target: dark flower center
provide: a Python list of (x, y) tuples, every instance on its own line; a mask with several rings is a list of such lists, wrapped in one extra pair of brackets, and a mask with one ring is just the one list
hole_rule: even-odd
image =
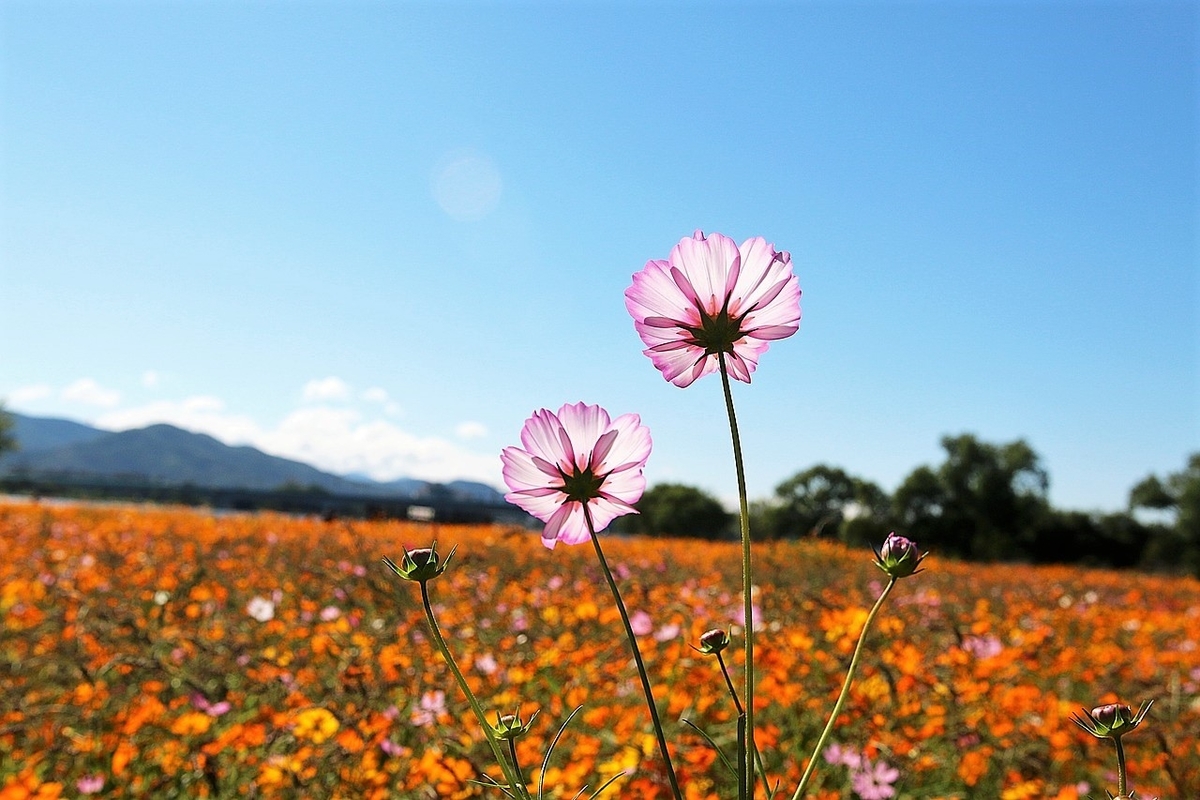
[(686, 328), (692, 337), (692, 343), (704, 349), (706, 354), (733, 353), (734, 343), (744, 335), (741, 327), (742, 317), (732, 317), (727, 309), (723, 308), (716, 316), (711, 316), (701, 310), (701, 326)]
[(600, 491), (606, 476), (597, 476), (590, 467), (581, 471), (577, 471), (569, 475), (561, 472), (563, 483), (561, 490), (566, 494), (569, 501), (585, 503), (600, 496)]

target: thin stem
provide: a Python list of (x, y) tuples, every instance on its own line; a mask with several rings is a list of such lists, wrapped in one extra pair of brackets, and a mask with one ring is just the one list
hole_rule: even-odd
[(499, 746), (491, 733), (492, 729), (486, 718), (483, 710), (452, 656), (436, 621), (429, 597), (427, 582), (423, 581), (420, 584), (423, 604), (428, 623), (436, 643), (443, 657), (450, 667), (462, 692), (464, 693), (484, 732), (485, 738), (502, 770), (511, 790), (519, 797), (530, 800), (527, 788), (505, 759)]
[(800, 783), (791, 799), (798, 800), (809, 783), (819, 757), (827, 741), (847, 697), (869, 629), (875, 617), (898, 580), (892, 577), (871, 609), (865, 622), (852, 657), (841, 691), (832, 711), (829, 719), (816, 745)]
[(1126, 797), (1127, 783), (1127, 771), (1124, 752), (1120, 737), (1119, 736), (1114, 738), (1117, 753), (1118, 763), (1118, 798), (1122, 798)]
[[(741, 703), (733, 683), (726, 665), (720, 652), (717, 652), (716, 655), (729, 692), (740, 718), (744, 718), (745, 711)], [(767, 777), (765, 767), (757, 747), (756, 746), (753, 752), (759, 774), (763, 776), (764, 785), (770, 790), (770, 786)], [(773, 796), (774, 792), (769, 793)]]
[(724, 352), (718, 354), (720, 371), (730, 427), (738, 488), (742, 551), (742, 597), (744, 610), (745, 676), (744, 686), (746, 726), (746, 754), (741, 765), (746, 796), (751, 799), (754, 793), (755, 767), (752, 754), (756, 751), (754, 740), (754, 686), (752, 576), (751, 545), (747, 492), (740, 440)]
[(739, 760), (739, 779), (738, 792), (739, 800), (753, 800), (747, 796), (747, 787), (744, 781), (740, 779), (745, 770), (745, 759), (744, 755), (747, 751), (746, 744), (746, 716), (744, 712), (739, 715), (737, 722), (737, 741)]
[(647, 672), (630, 621), (626, 608), (602, 550), (588, 507), (584, 502), (583, 507), (586, 524), (603, 572), (605, 576), (619, 611), (633, 654), (654, 727), (661, 755), (665, 763), (668, 778), (674, 797), (678, 800), (683, 800), (672, 763)]
[(516, 776), (517, 776), (522, 784), (524, 784), (524, 775), (519, 762), (515, 741), (515, 739), (512, 738), (508, 739), (509, 751)]
[(736, 708), (739, 716), (744, 714), (744, 710), (732, 681), (728, 670), (720, 652), (716, 653), (719, 665)]

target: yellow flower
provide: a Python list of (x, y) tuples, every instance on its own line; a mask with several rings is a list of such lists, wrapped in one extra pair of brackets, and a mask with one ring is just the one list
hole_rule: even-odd
[(307, 739), (316, 744), (324, 742), (337, 732), (340, 726), (338, 721), (330, 712), (323, 708), (312, 708), (298, 712), (295, 717), (293, 725), (293, 734), (299, 739)]

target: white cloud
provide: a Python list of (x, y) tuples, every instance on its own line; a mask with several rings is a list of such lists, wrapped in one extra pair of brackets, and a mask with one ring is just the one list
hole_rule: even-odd
[(501, 476), (499, 456), (474, 453), (456, 444), (437, 437), (420, 437), (398, 427), (389, 421), (365, 419), (355, 410), (316, 407), (297, 410), (290, 415), (273, 431), (264, 434), (256, 443), (266, 452), (307, 462), (325, 470), (340, 473), (360, 472), (379, 480), (409, 477), (438, 481), (469, 479), (496, 484)]
[(385, 389), (378, 387), (373, 387), (363, 391), (361, 396), (365, 400), (376, 403), (383, 404), (389, 401), (390, 397), (388, 393)]
[[(475, 480), (501, 486), (500, 461), (496, 453), (479, 454), (456, 442), (436, 437), (415, 435), (380, 417), (365, 415), (352, 407), (312, 405), (296, 409), (272, 429), (262, 427), (249, 417), (229, 412), (221, 398), (203, 394), (178, 401), (160, 401), (133, 408), (107, 411), (94, 424), (108, 430), (123, 430), (161, 423), (212, 436), (228, 444), (248, 444), (270, 454), (307, 463), (323, 470), (340, 474), (361, 473), (382, 481), (405, 477), (444, 482), (457, 479)], [(468, 432), (484, 429), (474, 422)]]
[(254, 443), (263, 435), (260, 427), (248, 417), (226, 413), (224, 402), (219, 398), (207, 394), (187, 398), (181, 401), (160, 401), (137, 407), (108, 412), (95, 421), (97, 426), (108, 430), (127, 430), (160, 423), (165, 423), (194, 432), (206, 433), (228, 444), (241, 444)]
[(303, 399), (307, 402), (317, 402), (331, 400), (346, 400), (350, 398), (350, 388), (341, 378), (331, 376), (326, 378), (310, 380), (303, 388)]
[(117, 390), (106, 389), (99, 385), (93, 378), (81, 378), (68, 386), (60, 393), (63, 399), (84, 404), (105, 407), (116, 406), (120, 401), (120, 394)]
[(9, 404), (20, 405), (37, 401), (49, 397), (52, 393), (52, 388), (44, 384), (37, 384), (19, 387), (8, 393), (6, 400)]
[(456, 434), (460, 439), (468, 440), (482, 438), (488, 436), (488, 429), (481, 423), (473, 421), (465, 421), (456, 426)]
[(156, 370), (147, 370), (142, 373), (141, 382), (144, 388), (155, 388), (161, 383), (161, 376)]
[(361, 395), (362, 399), (382, 406), (385, 413), (390, 416), (398, 416), (402, 415), (402, 407), (391, 399), (389, 394), (385, 389), (378, 387), (373, 387), (364, 391)]

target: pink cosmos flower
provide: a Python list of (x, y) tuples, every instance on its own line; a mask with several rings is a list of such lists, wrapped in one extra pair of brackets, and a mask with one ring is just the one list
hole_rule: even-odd
[(832, 743), (825, 750), (824, 758), (829, 763), (833, 765), (843, 765), (857, 770), (862, 764), (863, 758), (861, 754), (849, 747), (843, 748), (840, 744)]
[(679, 637), (682, 631), (682, 626), (676, 623), (667, 623), (659, 628), (655, 633), (654, 637), (656, 641), (663, 642), (669, 641)]
[(413, 709), (410, 718), (413, 725), (427, 727), (435, 724), (440, 715), (446, 713), (445, 694), (442, 690), (424, 692), (417, 707)]
[(801, 292), (787, 251), (777, 251), (761, 237), (751, 238), (738, 247), (731, 238), (715, 233), (707, 237), (699, 230), (690, 238), (684, 238), (672, 249), (668, 260), (649, 260), (625, 291), (626, 305), (652, 362), (668, 381), (682, 388), (719, 368), (719, 354), (723, 354), (730, 375), (748, 383), (761, 354), (768, 349), (769, 342), (791, 336), (799, 329)]
[(76, 787), (78, 792), (83, 795), (89, 795), (99, 793), (103, 789), (105, 782), (105, 778), (97, 774), (87, 774), (79, 778), (76, 783)]
[(896, 790), (892, 784), (899, 778), (899, 771), (882, 760), (873, 763), (868, 759), (864, 759), (861, 767), (853, 771), (851, 778), (852, 789), (863, 800), (888, 800), (896, 795)]
[(603, 407), (581, 403), (563, 405), (556, 414), (544, 409), (534, 412), (521, 430), (521, 447), (506, 447), (501, 454), (504, 481), (511, 491), (504, 498), (546, 523), (542, 537), (543, 545), (552, 549), (559, 540), (567, 544), (585, 543), (590, 537), (584, 512), (585, 507), (596, 532), (603, 530), (616, 517), (637, 512), (633, 506), (641, 497), (646, 485), (643, 470), (651, 449), (651, 436), (637, 414), (624, 414), (612, 421)]
[(971, 654), (977, 659), (982, 660), (993, 657), (1001, 653), (1004, 648), (1000, 639), (993, 635), (979, 636), (970, 635), (964, 638), (961, 645), (962, 649)]
[(227, 701), (220, 701), (216, 703), (209, 702), (206, 697), (197, 693), (193, 693), (190, 698), (193, 706), (198, 710), (207, 714), (212, 717), (219, 717), (228, 712), (232, 709), (232, 705)]

